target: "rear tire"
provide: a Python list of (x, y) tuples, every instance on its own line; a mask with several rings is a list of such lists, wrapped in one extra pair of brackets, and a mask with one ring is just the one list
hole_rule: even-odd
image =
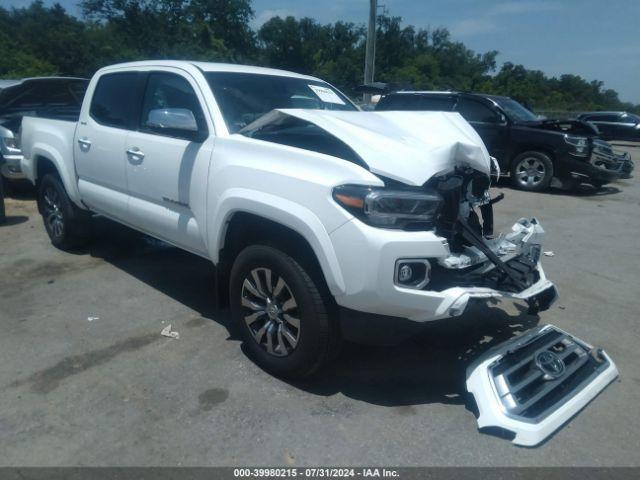
[(78, 208), (69, 198), (58, 176), (53, 174), (46, 174), (40, 184), (38, 194), (38, 206), (43, 218), (45, 228), (53, 245), (59, 249), (66, 250), (77, 248), (87, 243), (90, 238), (90, 214)]
[(263, 245), (253, 245), (242, 250), (235, 260), (230, 275), (230, 302), (232, 318), (235, 326), (240, 333), (247, 353), (260, 367), (277, 376), (294, 379), (307, 377), (313, 374), (334, 357), (339, 347), (339, 331), (329, 314), (331, 301), (327, 294), (322, 294), (323, 286), (294, 259), (276, 248)]
[(511, 163), (510, 173), (512, 185), (516, 188), (528, 191), (541, 191), (548, 188), (554, 175), (553, 163), (549, 156), (544, 153), (537, 151), (527, 151), (516, 156)]

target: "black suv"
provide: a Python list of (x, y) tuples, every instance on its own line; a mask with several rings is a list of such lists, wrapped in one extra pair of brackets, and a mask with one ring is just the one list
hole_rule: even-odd
[(553, 181), (555, 186), (568, 188), (583, 182), (589, 183), (598, 188), (621, 177), (628, 178), (634, 166), (628, 154), (616, 154), (608, 143), (598, 138), (598, 130), (591, 124), (577, 120), (558, 121), (542, 119), (513, 99), (501, 96), (454, 92), (426, 92), (400, 91), (383, 95), (376, 106), (376, 111), (402, 110), (425, 111), (454, 111), (460, 113), (476, 130), (484, 142), (490, 154), (497, 159), (503, 173), (509, 173), (514, 186), (525, 190), (536, 191), (545, 190)]
[(640, 116), (632, 113), (622, 112), (588, 112), (578, 116), (579, 120), (591, 122), (598, 128), (603, 139), (610, 140), (640, 141)]

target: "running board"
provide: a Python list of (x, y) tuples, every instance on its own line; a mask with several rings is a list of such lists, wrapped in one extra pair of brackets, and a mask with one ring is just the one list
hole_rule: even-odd
[(534, 446), (542, 442), (576, 414), (618, 376), (618, 371), (612, 360), (603, 350), (595, 348), (552, 325), (537, 327), (486, 352), (467, 369), (466, 389), (473, 395), (479, 411), (478, 428), (496, 427), (514, 434), (513, 443), (524, 446)]

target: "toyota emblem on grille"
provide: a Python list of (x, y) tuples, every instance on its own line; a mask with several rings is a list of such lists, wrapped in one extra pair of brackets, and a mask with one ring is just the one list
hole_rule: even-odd
[(562, 359), (558, 357), (555, 353), (546, 350), (536, 354), (535, 359), (536, 366), (542, 371), (546, 380), (556, 379), (562, 375), (565, 371), (565, 365)]

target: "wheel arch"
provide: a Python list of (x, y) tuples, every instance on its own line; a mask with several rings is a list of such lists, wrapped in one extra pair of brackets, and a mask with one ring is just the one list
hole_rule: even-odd
[(32, 171), (32, 180), (37, 189), (43, 177), (48, 173), (55, 174), (59, 177), (66, 191), (68, 196), (75, 205), (84, 210), (87, 208), (81, 203), (73, 164), (69, 165), (72, 160), (66, 161), (56, 152), (42, 145), (34, 145), (32, 149), (32, 156), (33, 160)]
[(216, 292), (218, 304), (225, 304), (228, 295), (228, 280), (233, 262), (242, 249), (253, 244), (265, 244), (281, 249), (318, 277), (333, 296), (343, 294), (345, 290), (344, 283), (333, 247), (326, 231), (314, 232), (309, 224), (306, 229), (298, 226), (303, 220), (288, 212), (282, 212), (278, 215), (249, 208), (230, 210), (217, 230), (218, 236), (211, 256), (216, 266)]

